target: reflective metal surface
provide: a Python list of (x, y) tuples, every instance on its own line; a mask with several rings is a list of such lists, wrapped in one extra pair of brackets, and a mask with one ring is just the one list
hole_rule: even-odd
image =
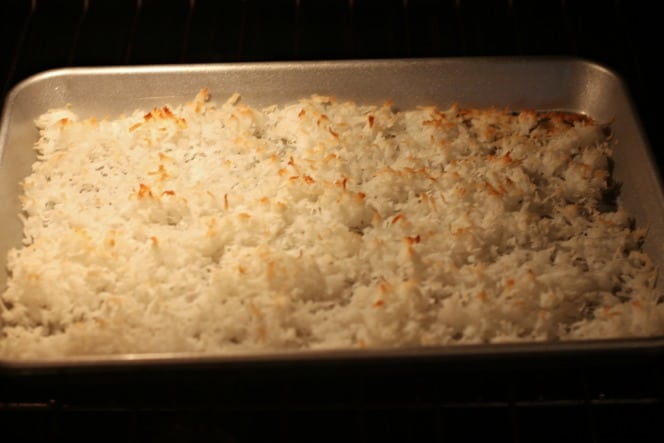
[[(396, 109), (435, 104), (444, 109), (455, 102), (468, 107), (505, 107), (514, 109), (563, 110), (584, 113), (600, 122), (611, 122), (617, 142), (614, 154), (616, 180), (622, 183), (622, 198), (626, 208), (635, 218), (638, 226), (648, 227), (648, 237), (644, 247), (659, 264), (664, 263), (664, 196), (648, 145), (623, 82), (616, 74), (601, 66), (584, 60), (553, 58), (497, 58), (420, 59), (365, 61), (244, 63), (96, 68), (76, 68), (48, 71), (26, 79), (15, 87), (6, 98), (0, 132), (0, 267), (5, 268), (7, 250), (20, 244), (21, 226), (18, 219), (20, 182), (28, 173), (35, 158), (32, 146), (38, 135), (32, 120), (48, 109), (68, 105), (81, 116), (112, 117), (141, 108), (167, 104), (175, 105), (192, 99), (199, 90), (207, 86), (215, 100), (222, 101), (233, 92), (240, 92), (243, 101), (253, 106), (283, 104), (314, 93), (371, 104), (392, 100)], [(343, 359), (441, 357), (457, 358), (530, 353), (662, 349), (664, 340), (659, 339), (488, 346), (476, 346), (358, 351), (268, 353), (256, 355), (193, 355), (173, 354), (78, 358), (61, 361), (0, 361), (0, 367), (13, 368), (90, 365), (186, 364), (199, 362), (298, 361), (313, 359)], [(3, 271), (0, 275), (0, 292), (6, 286), (6, 276)]]

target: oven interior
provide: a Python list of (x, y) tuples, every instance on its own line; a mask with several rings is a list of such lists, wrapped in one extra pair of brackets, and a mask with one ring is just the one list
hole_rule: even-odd
[[(167, 366), (61, 368), (57, 370), (0, 371), (0, 433), (2, 441), (223, 441), (359, 441), (473, 441), (487, 438), (501, 442), (567, 442), (656, 441), (664, 411), (664, 361), (661, 350), (627, 349), (620, 352), (591, 352), (581, 357), (570, 354), (487, 356), (455, 360), (427, 358), (324, 362), (211, 364)], [(73, 66), (87, 66), (476, 56), (573, 56), (600, 62), (620, 74), (628, 87), (660, 170), (664, 160), (657, 108), (662, 87), (651, 46), (662, 35), (655, 2), (610, 0), (271, 0), (16, 0), (0, 5), (0, 86), (3, 98), (21, 80), (46, 69)]]

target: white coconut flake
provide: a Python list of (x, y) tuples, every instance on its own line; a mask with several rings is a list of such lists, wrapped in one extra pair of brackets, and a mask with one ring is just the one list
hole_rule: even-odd
[(9, 283), (0, 301), (0, 356), (11, 358), (57, 358), (80, 355), (174, 352), (226, 353), (268, 350), (416, 346), (664, 335), (664, 308), (659, 300), (654, 263), (640, 248), (645, 232), (632, 227), (627, 213), (610, 197), (615, 190), (609, 171), (611, 147), (600, 126), (584, 116), (562, 113), (424, 107), (396, 112), (389, 105), (367, 106), (317, 95), (289, 105), (255, 109), (243, 104), (238, 93), (216, 106), (204, 89), (191, 103), (171, 108), (166, 106), (112, 120), (82, 119), (67, 108), (52, 110), (36, 119), (42, 137), (35, 146), (39, 158), (23, 185), (24, 247), (8, 252)]

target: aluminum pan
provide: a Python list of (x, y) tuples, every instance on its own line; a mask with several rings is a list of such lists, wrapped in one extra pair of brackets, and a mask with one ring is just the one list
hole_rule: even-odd
[[(381, 103), (390, 98), (398, 109), (429, 103), (444, 108), (455, 102), (468, 107), (500, 107), (574, 111), (588, 115), (600, 122), (612, 122), (618, 144), (615, 154), (615, 178), (623, 184), (621, 197), (627, 210), (636, 218), (638, 226), (646, 226), (650, 229), (644, 247), (657, 263), (664, 264), (664, 196), (658, 174), (630, 98), (622, 80), (610, 70), (590, 61), (564, 58), (498, 58), (415, 59), (402, 60), (218, 64), (59, 69), (38, 74), (17, 85), (6, 98), (0, 129), (0, 227), (0, 267), (5, 269), (7, 249), (20, 244), (21, 226), (16, 216), (19, 211), (20, 182), (29, 172), (35, 157), (31, 147), (38, 137), (32, 120), (48, 109), (68, 105), (80, 115), (113, 116), (139, 108), (189, 101), (202, 87), (208, 87), (218, 100), (239, 91), (245, 103), (255, 106), (286, 103), (314, 93), (330, 95), (363, 103)], [(404, 357), (411, 355), (451, 356), (547, 352), (586, 351), (590, 349), (664, 349), (664, 338), (617, 341), (478, 346), (458, 346), (403, 350), (266, 353), (249, 356), (223, 356), (171, 354), (153, 355), (123, 355), (110, 357), (22, 362), (0, 360), (0, 367), (162, 363), (208, 361), (261, 361), (339, 358)], [(6, 286), (5, 272), (0, 274), (0, 292)]]

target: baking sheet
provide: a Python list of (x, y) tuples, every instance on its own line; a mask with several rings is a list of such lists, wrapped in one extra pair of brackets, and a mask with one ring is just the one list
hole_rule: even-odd
[[(112, 117), (140, 108), (147, 109), (157, 105), (182, 103), (189, 100), (204, 87), (209, 88), (215, 100), (222, 100), (235, 92), (240, 92), (244, 103), (259, 107), (271, 104), (283, 104), (316, 93), (368, 104), (379, 104), (391, 99), (397, 109), (421, 105), (436, 105), (445, 109), (455, 102), (465, 107), (506, 107), (514, 109), (559, 110), (583, 113), (600, 122), (611, 122), (618, 144), (615, 150), (615, 179), (622, 183), (621, 197), (627, 211), (635, 217), (638, 226), (648, 227), (648, 235), (644, 247), (657, 263), (664, 263), (664, 195), (651, 154), (625, 86), (617, 75), (604, 67), (586, 60), (549, 58), (464, 58), (458, 59), (419, 59), (401, 60), (224, 64), (60, 69), (38, 74), (17, 85), (7, 97), (3, 110), (0, 136), (0, 268), (5, 269), (7, 249), (20, 245), (21, 225), (18, 219), (20, 182), (29, 172), (35, 157), (32, 147), (38, 136), (33, 120), (47, 109), (70, 104), (73, 111), (82, 116)], [(491, 348), (506, 352), (545, 349), (586, 349), (589, 343), (568, 343), (515, 346), (469, 347), (471, 351), (450, 347), (414, 351), (424, 353), (484, 353)], [(195, 360), (203, 357), (190, 355), (130, 356), (102, 357), (107, 362)], [(658, 339), (641, 339), (615, 342), (609, 346), (662, 346)], [(373, 352), (307, 353), (314, 358), (377, 355)], [(6, 272), (0, 272), (0, 292), (6, 287)], [(393, 350), (377, 354), (406, 355), (411, 351)], [(247, 358), (275, 358), (275, 354), (266, 354)], [(102, 360), (82, 358), (77, 360), (98, 363)], [(288, 354), (286, 358), (303, 355), (297, 352)], [(237, 356), (217, 359), (244, 358)]]

